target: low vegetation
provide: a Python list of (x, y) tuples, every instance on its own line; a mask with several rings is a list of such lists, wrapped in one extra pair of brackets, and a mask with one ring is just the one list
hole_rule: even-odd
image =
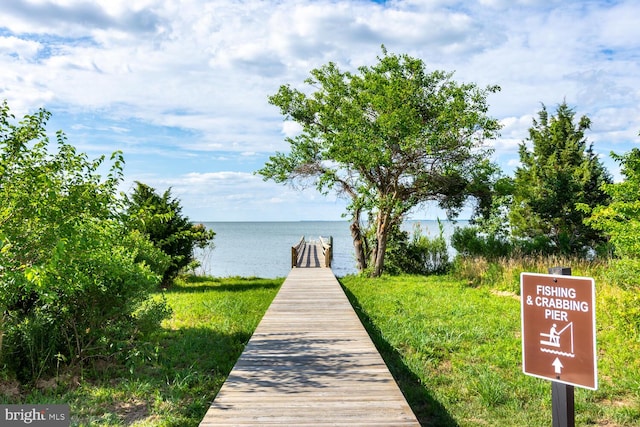
[[(375, 280), (359, 277), (345, 277), (341, 281), (353, 304), (400, 385), (414, 411), (423, 425), (454, 426), (503, 426), (507, 425), (530, 426), (551, 425), (551, 382), (524, 375), (521, 370), (520, 303), (515, 292), (519, 282), (514, 264), (514, 271), (508, 271), (496, 287), (476, 284), (450, 276), (407, 276), (385, 277)], [(581, 425), (631, 426), (640, 424), (640, 359), (640, 336), (628, 327), (621, 328), (621, 302), (633, 296), (598, 280), (597, 311), (599, 374), (599, 389), (595, 391), (576, 389), (576, 424)], [(546, 272), (546, 265), (537, 265), (533, 272)]]
[(172, 317), (162, 323), (162, 329), (149, 340), (153, 351), (138, 355), (125, 367), (117, 364), (97, 363), (90, 369), (62, 372), (51, 379), (39, 381), (33, 388), (24, 389), (15, 381), (0, 377), (0, 404), (19, 403), (65, 403), (71, 405), (72, 426), (197, 426), (204, 416), (209, 405), (223, 383), (280, 286), (282, 280), (270, 280), (245, 278), (214, 279), (192, 278), (185, 282), (179, 282), (168, 290), (156, 293), (155, 298), (164, 299), (173, 312)]
[[(345, 290), (422, 424), (444, 426), (510, 425), (529, 426), (549, 425), (551, 414), (550, 383), (521, 373), (520, 309), (517, 293), (520, 268), (513, 262), (497, 268), (466, 260), (467, 275), (472, 271), (483, 277), (479, 282), (450, 275), (429, 276), (405, 275), (370, 278), (351, 276), (340, 279)], [(192, 277), (167, 290), (155, 292), (154, 298), (164, 300), (172, 310), (172, 317), (162, 323), (162, 329), (149, 340), (150, 350), (131, 359), (127, 366), (99, 362), (90, 369), (65, 371), (28, 389), (7, 378), (1, 380), (0, 403), (69, 403), (75, 426), (197, 426), (280, 286), (281, 280), (245, 279), (217, 279)], [(595, 391), (576, 389), (577, 425), (633, 426), (640, 424), (640, 343), (637, 320), (624, 314), (625, 301), (638, 295), (607, 284), (601, 277), (606, 268), (584, 263), (572, 265), (575, 274), (594, 276), (597, 282), (599, 389)], [(543, 273), (551, 261), (530, 259), (525, 270)], [(568, 260), (556, 259), (562, 266)]]
[(51, 114), (41, 109), (17, 122), (5, 102), (0, 104), (0, 376), (16, 379), (25, 386), (32, 385), (63, 370), (83, 369), (101, 360), (126, 366), (150, 351), (149, 338), (171, 312), (162, 299), (151, 298), (160, 285), (169, 286), (181, 270), (192, 263), (194, 248), (208, 246), (215, 234), (201, 226), (195, 226), (182, 214), (179, 202), (171, 197), (169, 190), (162, 197), (149, 187), (139, 183), (131, 198), (123, 197), (118, 190), (123, 181), (124, 156), (119, 152), (114, 152), (108, 161), (104, 155), (92, 160), (85, 154), (78, 152), (61, 131), (56, 133), (55, 144), (50, 140), (45, 126)]

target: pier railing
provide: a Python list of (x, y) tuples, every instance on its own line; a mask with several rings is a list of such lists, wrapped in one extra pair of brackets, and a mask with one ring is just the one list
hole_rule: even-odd
[(313, 245), (320, 246), (324, 257), (324, 266), (330, 269), (333, 255), (333, 239), (332, 235), (327, 238), (320, 236), (319, 239), (320, 243), (307, 242), (304, 235), (302, 236), (298, 243), (291, 247), (291, 267), (294, 268), (298, 266), (301, 255), (303, 254), (305, 250), (310, 250), (306, 247)]
[(333, 238), (334, 237), (330, 236), (326, 239), (320, 236), (320, 241), (323, 249), (323, 253), (325, 260), (325, 267), (330, 268), (331, 266), (333, 254)]
[(291, 267), (294, 268), (297, 266), (298, 262), (299, 255), (302, 251), (304, 248), (306, 244), (305, 238), (306, 237), (302, 236), (298, 243), (291, 248)]

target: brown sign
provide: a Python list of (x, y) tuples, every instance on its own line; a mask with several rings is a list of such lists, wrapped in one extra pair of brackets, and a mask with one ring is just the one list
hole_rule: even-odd
[(589, 389), (597, 390), (597, 373), (595, 327), (595, 284), (593, 279), (585, 277), (521, 273), (521, 305), (522, 329), (523, 372), (528, 375)]

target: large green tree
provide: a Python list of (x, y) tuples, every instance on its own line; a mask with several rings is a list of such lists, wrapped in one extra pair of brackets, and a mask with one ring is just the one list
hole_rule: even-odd
[(595, 248), (606, 241), (604, 234), (585, 223), (586, 214), (577, 205), (592, 207), (609, 204), (609, 197), (602, 189), (602, 185), (611, 182), (611, 178), (586, 138), (584, 133), (590, 128), (591, 120), (583, 115), (576, 123), (574, 110), (564, 102), (557, 107), (555, 115), (550, 116), (544, 105), (529, 130), (529, 138), (521, 144), (519, 150), (521, 165), (515, 171), (513, 203), (510, 212), (512, 230), (515, 236), (530, 241), (542, 242), (541, 250), (546, 252), (568, 254), (584, 254), (586, 250)]
[(113, 153), (107, 177), (103, 178), (99, 173), (106, 160), (104, 156), (92, 160), (69, 144), (61, 131), (57, 133), (55, 145), (50, 142), (45, 126), (50, 115), (45, 109), (26, 116), (17, 124), (5, 101), (0, 107), (0, 360), (0, 370), (8, 366), (21, 379), (33, 381), (49, 369), (65, 362), (79, 364), (98, 357), (103, 358), (136, 351), (140, 322), (146, 307), (157, 313), (168, 313), (162, 302), (154, 303), (149, 299), (160, 278), (148, 266), (153, 263), (161, 272), (166, 264), (164, 257), (141, 233), (127, 231), (116, 214), (121, 207), (117, 188), (122, 178), (123, 159), (121, 153)]
[[(287, 120), (293, 120), (301, 125), (303, 131), (295, 137), (286, 139), (291, 149), (289, 153), (275, 153), (258, 173), (279, 183), (311, 184), (324, 193), (333, 191), (349, 200), (348, 211), (358, 266), (361, 271), (370, 266), (372, 276), (379, 276), (383, 270), (385, 253), (390, 231), (399, 224), (411, 209), (424, 202), (435, 201), (452, 213), (460, 208), (471, 191), (478, 186), (471, 185), (489, 163), (485, 140), (495, 137), (500, 127), (496, 120), (488, 116), (487, 94), (500, 90), (497, 86), (482, 88), (470, 83), (459, 84), (452, 79), (452, 73), (440, 71), (428, 72), (422, 60), (405, 55), (390, 54), (384, 49), (376, 65), (359, 67), (356, 73), (341, 71), (333, 62), (312, 71), (306, 82), (312, 88), (306, 93), (287, 85), (281, 86), (278, 92), (269, 98), (270, 103), (278, 107)], [(363, 217), (371, 221), (375, 238), (367, 243), (361, 221)]]

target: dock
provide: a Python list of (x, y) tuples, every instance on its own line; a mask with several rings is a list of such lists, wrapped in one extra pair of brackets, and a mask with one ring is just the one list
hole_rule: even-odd
[[(420, 426), (417, 420), (330, 268), (323, 266), (323, 259), (311, 248), (306, 248), (311, 257), (296, 262), (199, 426)], [(312, 267), (307, 267), (306, 259), (319, 261)]]

